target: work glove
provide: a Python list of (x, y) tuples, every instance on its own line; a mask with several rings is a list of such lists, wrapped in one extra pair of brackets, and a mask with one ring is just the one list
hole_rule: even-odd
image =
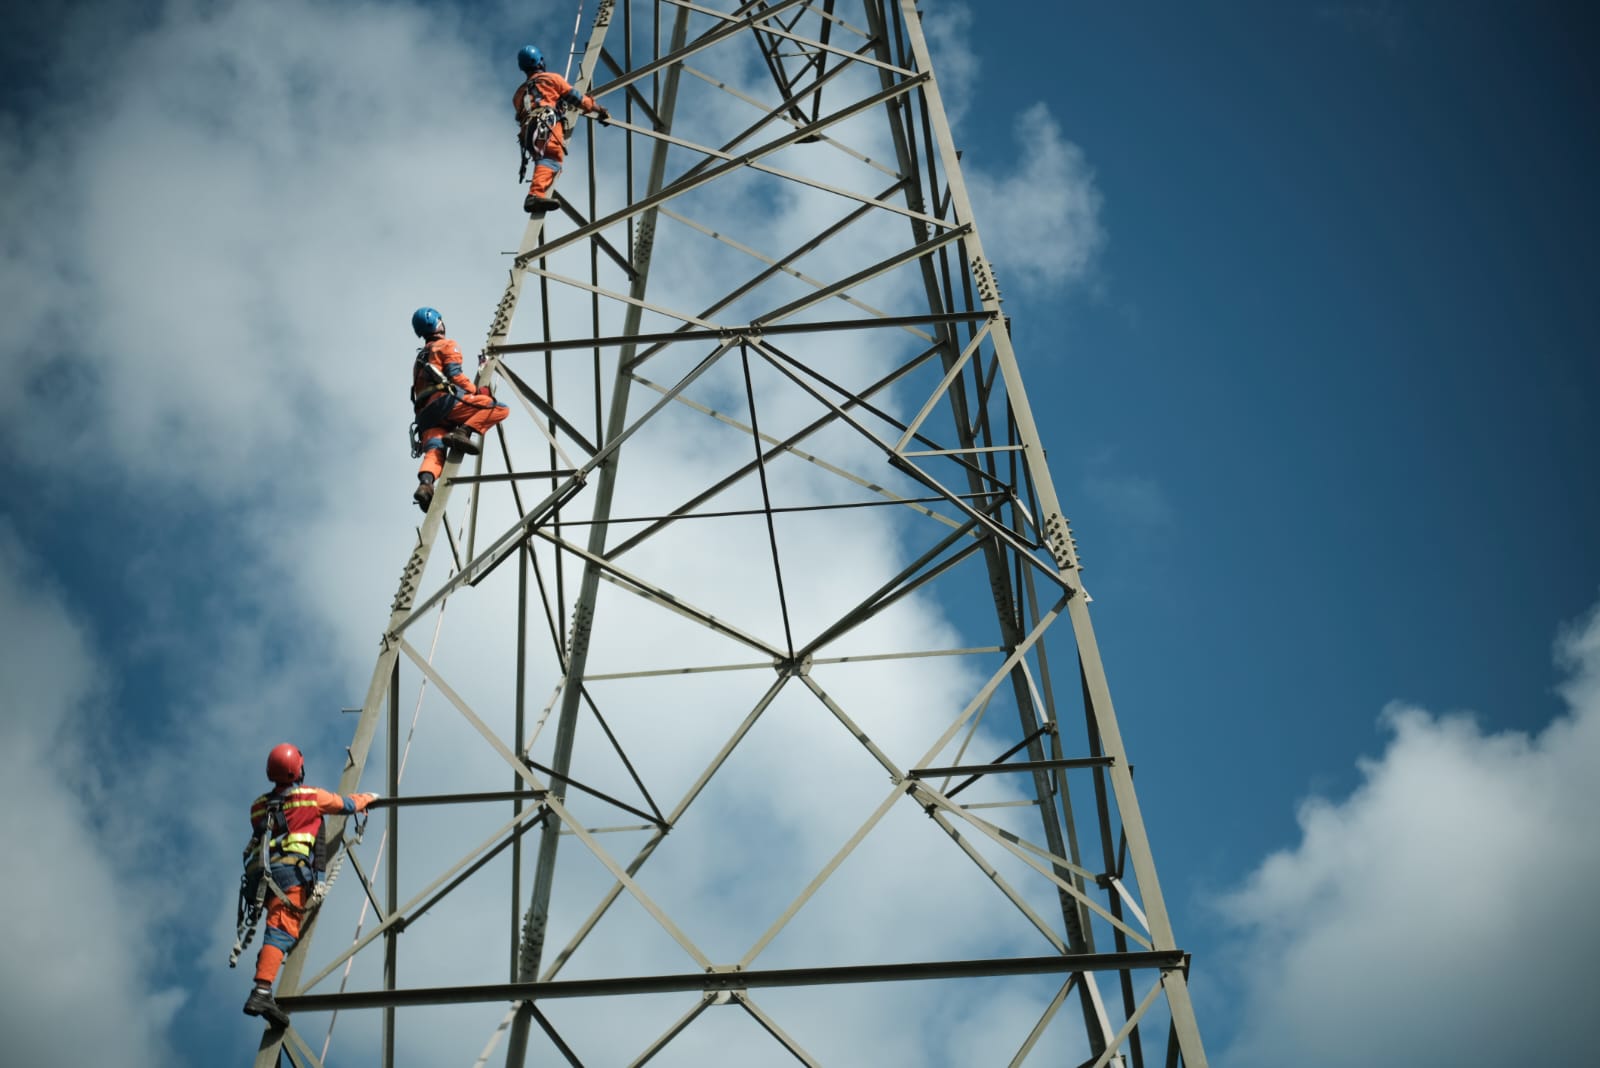
[(599, 122), (603, 125), (609, 125), (611, 117), (609, 111), (605, 106), (596, 104), (595, 111)]
[(371, 803), (378, 798), (379, 795), (372, 793), (358, 793), (350, 796), (354, 803), (356, 812), (364, 812)]

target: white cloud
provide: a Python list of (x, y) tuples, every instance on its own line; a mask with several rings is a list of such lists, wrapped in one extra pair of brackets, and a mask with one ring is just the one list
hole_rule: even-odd
[(1552, 1064), (1584, 1063), (1593, 1044), (1586, 1017), (1575, 1001), (1590, 984), (1591, 962), (1600, 946), (1600, 922), (1593, 913), (1593, 889), (1600, 877), (1600, 841), (1592, 828), (1600, 793), (1600, 608), (1561, 637), (1557, 656), (1571, 674), (1561, 689), (1570, 709), (1536, 734), (1487, 732), (1466, 714), (1438, 715), (1397, 703), (1384, 711), (1383, 723), (1393, 736), (1381, 757), (1360, 762), (1363, 782), (1347, 799), (1307, 801), (1299, 814), (1302, 842), (1265, 860), (1223, 903), (1245, 935), (1240, 957), (1244, 1002), (1240, 1037), (1226, 1058), (1227, 1064), (1332, 1066), (1401, 1063), (1412, 1065), (1511, 1064), (1533, 1057)]
[(106, 1063), (108, 1057), (135, 1068), (172, 1062), (164, 1031), (183, 998), (177, 990), (153, 988), (148, 971), (163, 956), (160, 934), (137, 903), (161, 890), (166, 876), (107, 830), (118, 821), (111, 809), (126, 802), (102, 788), (106, 767), (140, 755), (120, 746), (108, 747), (100, 656), (54, 590), (39, 579), (40, 563), (20, 547), (9, 526), (0, 527), (0, 677), (5, 680), (0, 725), (0, 746), (8, 765), (0, 781), (0, 852), (12, 860), (12, 873), (0, 883), (0, 907), (11, 919), (5, 937), (5, 967), (0, 967), (0, 1024), (8, 1063), (61, 1066)]
[[(21, 490), (27, 503), (52, 509), (76, 492), (70, 522), (85, 521), (107, 574), (123, 588), (106, 599), (128, 615), (107, 622), (118, 643), (93, 657), (50, 599), (29, 585), (4, 588), (6, 750), (19, 764), (5, 776), (7, 853), (52, 857), (4, 890), (13, 915), (34, 917), (50, 901), (49, 921), (14, 931), (0, 962), (7, 1055), (34, 1064), (144, 1063), (217, 1063), (235, 1058), (191, 1034), (176, 1052), (163, 1037), (181, 1000), (168, 985), (189, 989), (182, 1013), (254, 1047), (253, 1028), (239, 1013), (248, 972), (225, 969), (245, 812), (268, 746), (291, 737), (304, 745), (318, 780), (334, 780), (352, 721), (335, 710), (364, 680), (372, 638), (410, 540), (412, 466), (400, 443), (410, 414), (401, 394), (413, 346), (406, 320), (417, 303), (483, 311), (505, 268), (493, 254), (519, 201), (503, 86), (441, 16), (410, 7), (284, 5), (169, 6), (154, 20), (112, 4), (74, 14), (42, 101), (0, 124), (0, 157), (9, 175), (0, 270), (13, 314), (0, 365), (31, 388), (0, 398), (0, 415), (52, 446), (29, 457), (49, 477)], [(139, 494), (144, 522), (121, 523), (122, 498), (85, 503), (105, 483)], [(54, 560), (31, 555), (5, 574), (45, 574)], [(207, 574), (173, 547), (205, 541)]]
[(1103, 198), (1083, 150), (1063, 137), (1060, 125), (1044, 102), (1037, 102), (1019, 112), (1011, 122), (1017, 153), (1013, 160), (993, 161), (968, 155), (964, 169), (987, 253), (995, 262), (1002, 288), (1014, 284), (1033, 289), (1084, 281), (1090, 277), (1107, 238), (1100, 216)]
[(972, 45), (974, 14), (964, 2), (938, 4), (923, 14), (922, 23), (948, 119), (953, 126), (960, 125), (969, 110), (969, 101), (983, 95), (973, 90), (980, 84), (981, 64)]
[[(1016, 152), (999, 160), (973, 151), (974, 123), (968, 123), (972, 100), (990, 101), (998, 94), (973, 91), (984, 83), (982, 64), (973, 45), (973, 12), (963, 2), (932, 6), (922, 17), (946, 112), (958, 146), (965, 148), (963, 170), (988, 256), (993, 260), (1003, 293), (1011, 286), (1027, 293), (1093, 281), (1098, 258), (1108, 240), (1101, 217), (1103, 198), (1083, 149), (1065, 138), (1058, 121), (1045, 101), (1036, 101), (1011, 115), (1010, 127)], [(997, 126), (1008, 112), (988, 105), (976, 112), (980, 123)]]
[[(114, 460), (142, 478), (242, 498), (303, 479), (307, 468), (374, 439), (403, 416), (391, 369), (410, 355), (406, 317), (419, 302), (458, 307), (493, 286), (498, 265), (480, 253), (498, 240), (492, 205), (513, 203), (515, 187), (498, 84), (458, 40), (442, 34), (437, 17), (411, 7), (317, 9), (293, 3), (168, 10), (166, 19), (132, 32), (105, 58), (101, 76), (115, 88), (71, 116), (45, 111), (28, 118), (43, 149), (22, 158), (9, 200), (28, 239), (8, 248), (5, 267), (25, 311), (22, 340), (6, 362), (63, 358), (94, 383), (80, 419), (66, 425), (49, 406), (24, 408), (18, 417), (58, 432), (63, 447), (45, 458), (66, 465)], [(439, 269), (476, 253), (477, 273)]]

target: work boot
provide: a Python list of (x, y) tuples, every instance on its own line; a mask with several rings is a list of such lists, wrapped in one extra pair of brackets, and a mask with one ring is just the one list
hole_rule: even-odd
[(458, 450), (469, 455), (478, 455), (481, 451), (479, 446), (472, 440), (472, 431), (465, 427), (456, 427), (447, 432), (443, 439), (447, 449), (454, 451)]
[(542, 214), (555, 209), (559, 206), (558, 201), (551, 197), (537, 196), (530, 193), (525, 198), (523, 209), (530, 214)]
[(246, 1015), (263, 1017), (279, 1028), (289, 1024), (289, 1017), (278, 1005), (272, 995), (270, 987), (255, 986), (243, 1007), (243, 1011)]
[(413, 499), (424, 513), (428, 511), (434, 495), (434, 480), (430, 478), (420, 482), (414, 493)]

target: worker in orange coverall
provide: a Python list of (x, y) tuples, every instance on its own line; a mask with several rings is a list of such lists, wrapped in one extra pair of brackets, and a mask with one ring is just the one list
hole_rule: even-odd
[(530, 44), (518, 52), (518, 66), (528, 77), (514, 93), (513, 104), (520, 125), (519, 142), (523, 150), (524, 166), (530, 157), (536, 164), (523, 209), (531, 214), (543, 214), (558, 205), (550, 191), (564, 159), (565, 130), (562, 114), (566, 106), (596, 113), (602, 125), (609, 123), (610, 112), (586, 94), (579, 94), (563, 75), (546, 71), (542, 52)]
[(481, 450), (471, 437), (473, 432), (484, 433), (508, 417), (509, 406), (496, 402), (487, 386), (480, 387), (462, 372), (462, 356), (457, 342), (445, 336), (445, 328), (441, 313), (430, 307), (421, 307), (412, 316), (413, 331), (425, 342), (415, 361), (411, 397), (416, 418), (413, 455), (422, 456), (414, 500), (425, 513), (433, 500), (435, 479), (442, 473), (445, 450), (457, 450), (476, 455)]
[[(377, 795), (358, 793), (347, 797), (303, 784), (305, 761), (299, 748), (287, 743), (272, 748), (267, 761), (267, 776), (276, 786), (253, 802), (251, 809), (252, 837), (244, 856), (248, 882), (259, 880), (264, 871), (283, 896), (266, 888), (266, 930), (257, 959), (254, 987), (243, 1008), (245, 1015), (264, 1016), (281, 1027), (288, 1022), (272, 995), (272, 987), (285, 956), (298, 941), (305, 910), (320, 873), (316, 867), (316, 847), (325, 814), (364, 812)], [(269, 856), (261, 857), (264, 836)], [(254, 896), (253, 884), (246, 891)]]

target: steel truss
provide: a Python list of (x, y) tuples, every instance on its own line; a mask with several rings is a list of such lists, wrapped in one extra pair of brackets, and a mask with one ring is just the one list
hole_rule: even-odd
[[(848, 1029), (866, 1003), (883, 1029), (966, 1043), (946, 1063), (1205, 1065), (1180, 950), (1173, 936), (1090, 619), (1075, 541), (1058, 501), (964, 181), (919, 18), (910, 0), (602, 1), (574, 81), (611, 107), (611, 130), (570, 119), (573, 157), (558, 188), (562, 210), (529, 222), (482, 351), (480, 373), (515, 410), (469, 471), (452, 460), (402, 573), (339, 788), (355, 790), (384, 730), (383, 842), (350, 851), (361, 894), (331, 898), (285, 965), (278, 998), (296, 1022), (265, 1032), (256, 1064), (322, 1065), (303, 1030), (327, 1011), (381, 1008), (381, 1063), (423, 1063), (396, 1010), (495, 1002), (508, 1007), (476, 1063), (707, 1063), (706, 1034), (731, 1063), (870, 1063)], [(352, 899), (376, 917), (330, 958), (315, 933)], [(528, 282), (537, 282), (540, 314), (530, 340), (512, 338)], [(408, 752), (413, 775), (435, 791), (410, 793), (400, 773)], [(411, 752), (404, 709), (415, 732), (449, 726)], [(447, 945), (411, 949), (433, 924)], [(1063, 656), (1077, 682), (1057, 687)]]

